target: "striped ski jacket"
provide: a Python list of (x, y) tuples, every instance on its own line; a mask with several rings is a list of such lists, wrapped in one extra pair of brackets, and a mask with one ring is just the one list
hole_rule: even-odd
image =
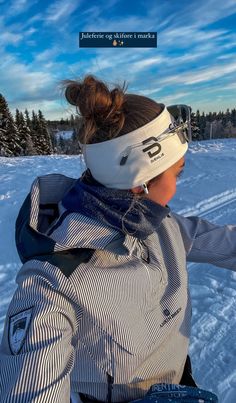
[(5, 403), (37, 402), (66, 403), (79, 401), (79, 393), (86, 394), (100, 401), (124, 402), (143, 397), (152, 384), (162, 382), (178, 384), (181, 378), (188, 350), (190, 331), (191, 313), (186, 266), (186, 261), (204, 262), (236, 270), (236, 226), (218, 226), (196, 217), (185, 218), (172, 213), (165, 217), (157, 230), (143, 242), (129, 235), (124, 235), (98, 221), (80, 214), (66, 211), (59, 202), (76, 180), (57, 174), (36, 178), (19, 214), (16, 225), (16, 242), (23, 265), (17, 276), (18, 287), (8, 309), (0, 352), (0, 402)]

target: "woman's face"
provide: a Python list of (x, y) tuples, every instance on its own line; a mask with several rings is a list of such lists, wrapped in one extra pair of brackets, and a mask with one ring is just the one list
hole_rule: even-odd
[(183, 157), (159, 176), (148, 184), (148, 194), (145, 196), (149, 199), (165, 207), (171, 199), (172, 199), (176, 192), (176, 185), (177, 179), (180, 174), (183, 170), (185, 163), (184, 157)]

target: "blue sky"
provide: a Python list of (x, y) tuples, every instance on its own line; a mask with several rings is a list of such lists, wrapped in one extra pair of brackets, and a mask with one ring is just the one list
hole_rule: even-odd
[[(186, 103), (192, 106), (194, 111), (218, 111), (236, 107), (236, 0), (230, 0), (149, 0), (124, 1), (110, 0), (91, 1), (83, 0), (58, 0), (54, 1), (36, 0), (0, 0), (0, 91), (6, 98), (12, 111), (16, 108), (42, 110), (47, 119), (66, 117), (74, 112), (74, 108), (67, 105), (60, 88), (60, 79), (75, 79), (89, 73), (107, 81), (111, 85), (117, 83), (122, 84), (125, 79), (128, 83), (128, 92), (142, 94), (164, 103)], [(79, 48), (79, 31), (112, 31), (119, 32), (142, 31), (156, 31), (158, 35), (158, 48), (97, 48), (89, 49)]]

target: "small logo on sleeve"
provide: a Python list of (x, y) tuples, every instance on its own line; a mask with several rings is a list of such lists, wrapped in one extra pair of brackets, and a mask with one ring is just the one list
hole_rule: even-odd
[(29, 309), (21, 312), (15, 315), (10, 317), (9, 322), (8, 334), (9, 342), (9, 346), (11, 350), (11, 351), (14, 355), (18, 354), (22, 347), (29, 327), (32, 315), (33, 308)]
[(164, 316), (166, 316), (166, 317), (162, 323), (161, 322), (160, 327), (162, 327), (166, 324), (177, 315), (181, 312), (182, 308), (180, 306), (176, 311), (171, 314), (169, 310), (166, 307), (163, 312)]

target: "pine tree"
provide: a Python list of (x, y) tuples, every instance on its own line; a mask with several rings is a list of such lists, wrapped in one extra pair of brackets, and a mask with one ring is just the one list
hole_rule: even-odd
[(226, 125), (229, 125), (229, 122), (231, 122), (231, 114), (229, 109), (227, 109), (225, 116), (226, 114)]
[(32, 124), (29, 113), (27, 109), (26, 108), (23, 117), (25, 122), (27, 134), (27, 139), (26, 144), (25, 155), (37, 155), (37, 150), (33, 140), (35, 140), (34, 138), (34, 134), (32, 128)]
[(226, 124), (225, 130), (224, 137), (228, 138), (232, 137), (233, 131), (233, 126), (231, 120), (228, 120)]
[(236, 109), (235, 108), (231, 110), (231, 118), (232, 124), (235, 128), (236, 126)]
[(65, 152), (65, 141), (61, 135), (60, 136), (58, 142), (59, 155), (60, 154), (64, 154)]
[(223, 115), (224, 115), (222, 111), (219, 111), (217, 115), (217, 120), (222, 121)]
[(32, 127), (32, 123), (30, 118), (29, 113), (27, 109), (26, 108), (24, 113), (25, 115), (25, 121), (27, 126), (31, 131)]
[(48, 131), (49, 129), (49, 133), (52, 146), (52, 152), (53, 154), (57, 154), (57, 139), (55, 134), (55, 130), (54, 132), (53, 130), (49, 128)]
[(222, 124), (224, 128), (224, 130), (227, 126), (228, 122), (232, 121), (231, 120), (231, 115), (229, 109), (227, 109), (226, 113), (223, 114), (222, 120)]
[(39, 140), (41, 147), (41, 154), (46, 155), (52, 154), (53, 150), (52, 145), (51, 138), (48, 130), (46, 121), (40, 109), (38, 112), (39, 132)]
[(70, 154), (77, 155), (81, 153), (81, 148), (79, 144), (78, 131), (79, 130), (74, 128), (71, 139), (70, 152)]
[(40, 155), (41, 153), (41, 146), (39, 138), (40, 138), (39, 131), (40, 131), (38, 118), (37, 115), (33, 109), (32, 113), (31, 124), (31, 138), (33, 147), (35, 150), (37, 155)]
[(0, 95), (0, 113), (1, 119), (0, 126), (1, 124), (0, 141), (0, 154), (6, 156), (17, 156), (22, 155), (23, 151), (20, 145), (19, 133), (18, 132), (11, 113), (10, 112), (7, 102), (1, 93)]
[(204, 111), (200, 117), (199, 125), (200, 131), (200, 139), (204, 139), (203, 140), (207, 138), (206, 127), (207, 120)]
[(75, 126), (75, 120), (74, 115), (71, 115), (70, 120), (70, 125), (73, 129)]
[(3, 156), (11, 156), (12, 154), (11, 150), (9, 149), (8, 138), (6, 131), (6, 117), (7, 113), (6, 108), (6, 103), (5, 99), (1, 93), (0, 96), (0, 155)]
[(211, 113), (210, 111), (208, 115), (206, 115), (206, 118), (208, 122), (212, 122), (214, 119), (212, 111)]
[(16, 109), (15, 122), (19, 134), (20, 144), (21, 147), (23, 151), (23, 155), (28, 155), (26, 151), (27, 146), (30, 141), (29, 139), (30, 137), (30, 130), (26, 123), (23, 113)]
[(195, 113), (192, 112), (191, 115), (191, 124), (192, 138), (193, 142), (194, 140), (196, 141), (200, 140), (200, 132), (199, 123), (200, 123), (199, 119), (200, 115), (198, 110), (196, 116)]
[(3, 127), (4, 127), (4, 119), (3, 114), (1, 111), (1, 106), (0, 108), (0, 156), (13, 156), (13, 155), (10, 149), (9, 150), (8, 137), (6, 131)]

